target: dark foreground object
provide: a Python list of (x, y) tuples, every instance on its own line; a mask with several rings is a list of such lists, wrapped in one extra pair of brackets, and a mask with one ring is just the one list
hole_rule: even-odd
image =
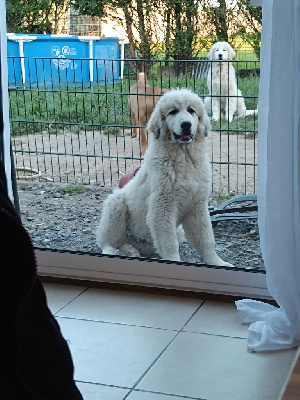
[(73, 377), (74, 370), (71, 355), (67, 343), (61, 333), (59, 326), (48, 307), (43, 287), (37, 275), (36, 263), (33, 246), (30, 238), (20, 221), (7, 195), (6, 181), (3, 166), (0, 161), (0, 222), (1, 238), (0, 242), (1, 262), (0, 297), (0, 310), (1, 324), (0, 337), (1, 355), (0, 378), (0, 398), (4, 400), (79, 400), (83, 399), (75, 384)]

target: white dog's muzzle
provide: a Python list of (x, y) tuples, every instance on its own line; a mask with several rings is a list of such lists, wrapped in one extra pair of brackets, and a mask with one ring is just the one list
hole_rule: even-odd
[(192, 141), (194, 137), (194, 133), (193, 135), (191, 128), (192, 128), (192, 123), (189, 121), (183, 121), (180, 125), (180, 133), (173, 132), (174, 137), (176, 142), (179, 143), (188, 143)]

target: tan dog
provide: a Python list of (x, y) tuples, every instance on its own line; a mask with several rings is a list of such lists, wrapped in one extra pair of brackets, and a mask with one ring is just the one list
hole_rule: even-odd
[(159, 99), (161, 94), (166, 93), (165, 89), (158, 88), (148, 85), (148, 79), (142, 71), (138, 76), (138, 81), (130, 88), (129, 103), (131, 112), (132, 122), (134, 126), (132, 133), (132, 138), (137, 136), (137, 126), (141, 126), (139, 130), (141, 145), (141, 153), (144, 154), (147, 148), (147, 135), (145, 127), (152, 113), (155, 106)]

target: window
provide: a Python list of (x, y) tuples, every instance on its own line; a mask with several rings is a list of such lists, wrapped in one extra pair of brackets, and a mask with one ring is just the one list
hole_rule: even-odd
[[(53, 276), (94, 280), (103, 282), (122, 283), (136, 285), (207, 292), (243, 296), (268, 297), (268, 293), (266, 288), (265, 275), (263, 271), (254, 271), (243, 269), (236, 269), (213, 267), (197, 264), (192, 264), (181, 262), (165, 262), (153, 259), (142, 259), (100, 255), (80, 254), (78, 252), (40, 249), (36, 251), (40, 274)], [(8, 102), (8, 88), (6, 64), (6, 44), (5, 25), (1, 21), (1, 89), (3, 108), (3, 119), (4, 123), (2, 140), (3, 157), (9, 182), (11, 183), (10, 152), (10, 142), (8, 124), (9, 117)], [(10, 185), (10, 191), (13, 196), (13, 185)], [(1, 7), (4, 8), (4, 2), (1, 2)]]

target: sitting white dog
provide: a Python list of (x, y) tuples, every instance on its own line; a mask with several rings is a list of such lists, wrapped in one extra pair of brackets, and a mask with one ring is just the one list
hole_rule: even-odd
[(210, 129), (210, 124), (202, 100), (194, 93), (186, 89), (170, 90), (160, 98), (148, 122), (147, 129), (152, 140), (145, 154), (144, 162), (135, 176), (123, 188), (114, 190), (105, 201), (99, 226), (97, 232), (97, 240), (103, 254), (135, 256), (157, 254), (164, 260), (180, 261), (179, 244), (184, 239), (183, 228), (187, 240), (192, 247), (202, 254), (204, 263), (212, 265), (233, 267), (228, 263), (223, 261), (215, 252), (215, 241), (208, 209), (208, 201), (211, 185), (211, 168), (206, 151), (207, 134)]
[(210, 95), (203, 100), (208, 114), (212, 115), (213, 120), (218, 121), (220, 117), (224, 117), (231, 123), (234, 117), (244, 117), (255, 114), (258, 110), (247, 110), (246, 108), (244, 99), (240, 90), (238, 89), (237, 84), (235, 70), (233, 65), (230, 61), (234, 59), (236, 54), (230, 44), (226, 42), (216, 42), (211, 48), (208, 54), (208, 59), (212, 61), (209, 68), (207, 78), (207, 84)]

